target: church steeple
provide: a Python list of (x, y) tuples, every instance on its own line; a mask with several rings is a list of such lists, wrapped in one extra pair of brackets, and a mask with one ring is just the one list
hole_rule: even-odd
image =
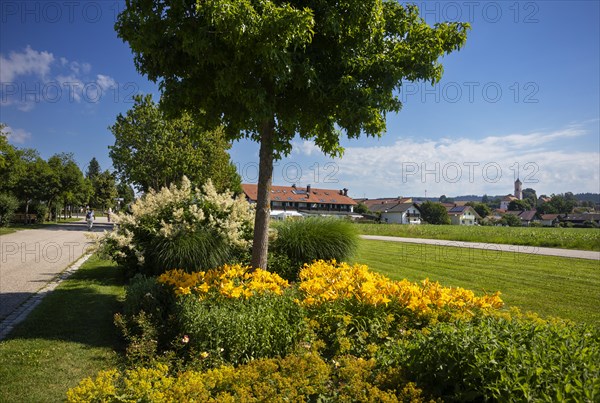
[(522, 200), (522, 182), (517, 178), (514, 184), (514, 195), (517, 199)]

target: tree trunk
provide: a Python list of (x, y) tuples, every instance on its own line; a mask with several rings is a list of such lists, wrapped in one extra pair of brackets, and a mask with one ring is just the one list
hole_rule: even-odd
[(259, 174), (254, 232), (252, 255), (252, 268), (258, 268), (267, 269), (268, 235), (270, 216), (270, 202), (273, 167), (273, 153), (274, 149), (273, 141), (275, 125), (273, 118), (264, 122), (260, 135)]

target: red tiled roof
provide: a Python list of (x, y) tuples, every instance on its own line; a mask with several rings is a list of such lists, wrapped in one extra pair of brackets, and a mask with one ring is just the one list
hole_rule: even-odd
[[(358, 204), (353, 199), (340, 193), (340, 190), (330, 189), (319, 189), (311, 187), (310, 194), (306, 194), (306, 188), (286, 186), (277, 186), (273, 185), (271, 188), (271, 201), (292, 202), (304, 202), (328, 204), (354, 205)], [(242, 184), (242, 189), (247, 197), (254, 202), (257, 200), (257, 184)]]
[(387, 204), (394, 205), (399, 204), (410, 203), (412, 202), (412, 198), (388, 198), (366, 199), (362, 199), (359, 201), (366, 205), (370, 210), (372, 206), (383, 204)]

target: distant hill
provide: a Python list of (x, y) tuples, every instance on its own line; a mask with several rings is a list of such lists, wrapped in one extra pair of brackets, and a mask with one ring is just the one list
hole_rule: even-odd
[[(575, 198), (580, 201), (591, 201), (596, 204), (600, 204), (600, 194), (596, 193), (579, 193), (574, 195)], [(466, 201), (481, 202), (483, 196), (473, 195), (461, 195), (455, 196), (448, 197), (455, 201)], [(410, 196), (415, 201), (431, 201), (435, 202), (439, 201), (439, 197)], [(497, 198), (502, 199), (505, 195), (488, 195), (488, 199), (492, 200)]]
[(600, 194), (596, 193), (577, 193), (579, 194), (574, 194), (574, 196), (577, 200), (582, 201), (591, 201), (595, 203), (596, 204), (600, 204)]

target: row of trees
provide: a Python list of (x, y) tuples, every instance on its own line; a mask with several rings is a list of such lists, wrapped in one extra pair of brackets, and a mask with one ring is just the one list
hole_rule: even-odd
[(36, 213), (40, 220), (60, 216), (61, 212), (66, 218), (83, 206), (91, 206), (98, 209), (116, 208), (115, 201), (118, 195), (127, 203), (133, 200), (133, 190), (125, 184), (116, 185), (114, 176), (108, 171), (102, 171), (95, 157), (91, 160), (85, 175), (76, 162), (72, 153), (55, 154), (46, 160), (41, 157), (37, 150), (29, 148), (16, 148), (9, 143), (5, 125), (0, 124), (0, 175), (3, 179), (0, 183), (0, 192), (5, 207), (0, 207), (6, 217), (10, 211), (18, 210), (28, 214)]

